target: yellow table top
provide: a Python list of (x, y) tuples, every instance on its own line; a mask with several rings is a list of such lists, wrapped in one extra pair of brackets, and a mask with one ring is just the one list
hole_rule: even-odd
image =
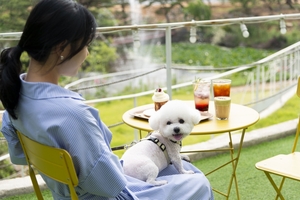
[[(213, 116), (207, 120), (202, 120), (199, 124), (195, 125), (190, 135), (198, 135), (215, 134), (243, 129), (244, 129), (256, 123), (259, 119), (259, 113), (253, 109), (249, 107), (237, 104), (231, 104), (230, 113), (228, 120), (220, 120), (216, 119), (215, 114), (214, 103), (212, 100), (209, 105), (209, 111)], [(155, 106), (152, 104), (147, 104), (149, 105), (140, 106), (127, 111), (123, 115), (123, 122), (134, 128), (146, 131), (152, 131), (148, 123), (148, 120), (137, 117), (134, 117), (134, 113), (153, 108)], [(187, 101), (185, 102), (194, 107), (194, 101)]]

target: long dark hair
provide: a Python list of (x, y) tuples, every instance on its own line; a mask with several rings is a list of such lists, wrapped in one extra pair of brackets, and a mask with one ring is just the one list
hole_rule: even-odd
[(17, 46), (5, 49), (1, 52), (0, 59), (0, 99), (4, 107), (11, 116), (12, 118), (17, 119), (15, 112), (15, 110), (18, 104), (21, 82), (19, 76), (20, 75), (22, 66), (20, 61), (20, 57), (23, 51), (26, 51), (30, 57), (41, 63), (45, 63), (54, 47), (60, 44), (64, 44), (63, 48), (69, 45), (71, 46), (69, 55), (67, 55), (61, 63), (71, 58), (79, 52), (95, 38), (96, 23), (92, 14), (83, 6), (71, 0), (41, 0), (33, 9), (30, 14), (25, 25), (21, 38)]

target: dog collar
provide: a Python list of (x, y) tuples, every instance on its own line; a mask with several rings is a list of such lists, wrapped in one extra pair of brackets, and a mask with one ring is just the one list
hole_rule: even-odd
[(180, 145), (181, 148), (182, 145), (182, 141), (176, 141), (170, 140), (170, 141), (179, 145)]
[(158, 138), (154, 137), (150, 135), (150, 136), (147, 137), (143, 140), (148, 140), (153, 142), (154, 143), (159, 146), (159, 147), (163, 152), (165, 156), (168, 163), (170, 163), (170, 159), (167, 153), (165, 144), (161, 143)]

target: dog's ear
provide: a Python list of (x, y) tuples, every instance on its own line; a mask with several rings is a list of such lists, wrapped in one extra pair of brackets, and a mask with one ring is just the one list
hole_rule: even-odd
[(148, 121), (150, 126), (153, 130), (158, 130), (159, 128), (160, 118), (160, 114), (159, 110), (155, 112), (154, 112), (150, 117)]
[(199, 111), (195, 109), (191, 109), (191, 115), (193, 124), (195, 125), (199, 123), (201, 119), (201, 115)]

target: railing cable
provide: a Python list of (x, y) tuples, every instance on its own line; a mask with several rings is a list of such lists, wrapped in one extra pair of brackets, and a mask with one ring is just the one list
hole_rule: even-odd
[(114, 84), (126, 81), (140, 77), (144, 76), (151, 73), (158, 71), (162, 69), (166, 69), (166, 67), (164, 66), (159, 68), (158, 68), (141, 74), (127, 78), (116, 81), (103, 84), (99, 84), (90, 86), (75, 88), (76, 89), (72, 89), (70, 90), (78, 92), (79, 90), (83, 90), (90, 89), (98, 87), (103, 87), (105, 86)]

